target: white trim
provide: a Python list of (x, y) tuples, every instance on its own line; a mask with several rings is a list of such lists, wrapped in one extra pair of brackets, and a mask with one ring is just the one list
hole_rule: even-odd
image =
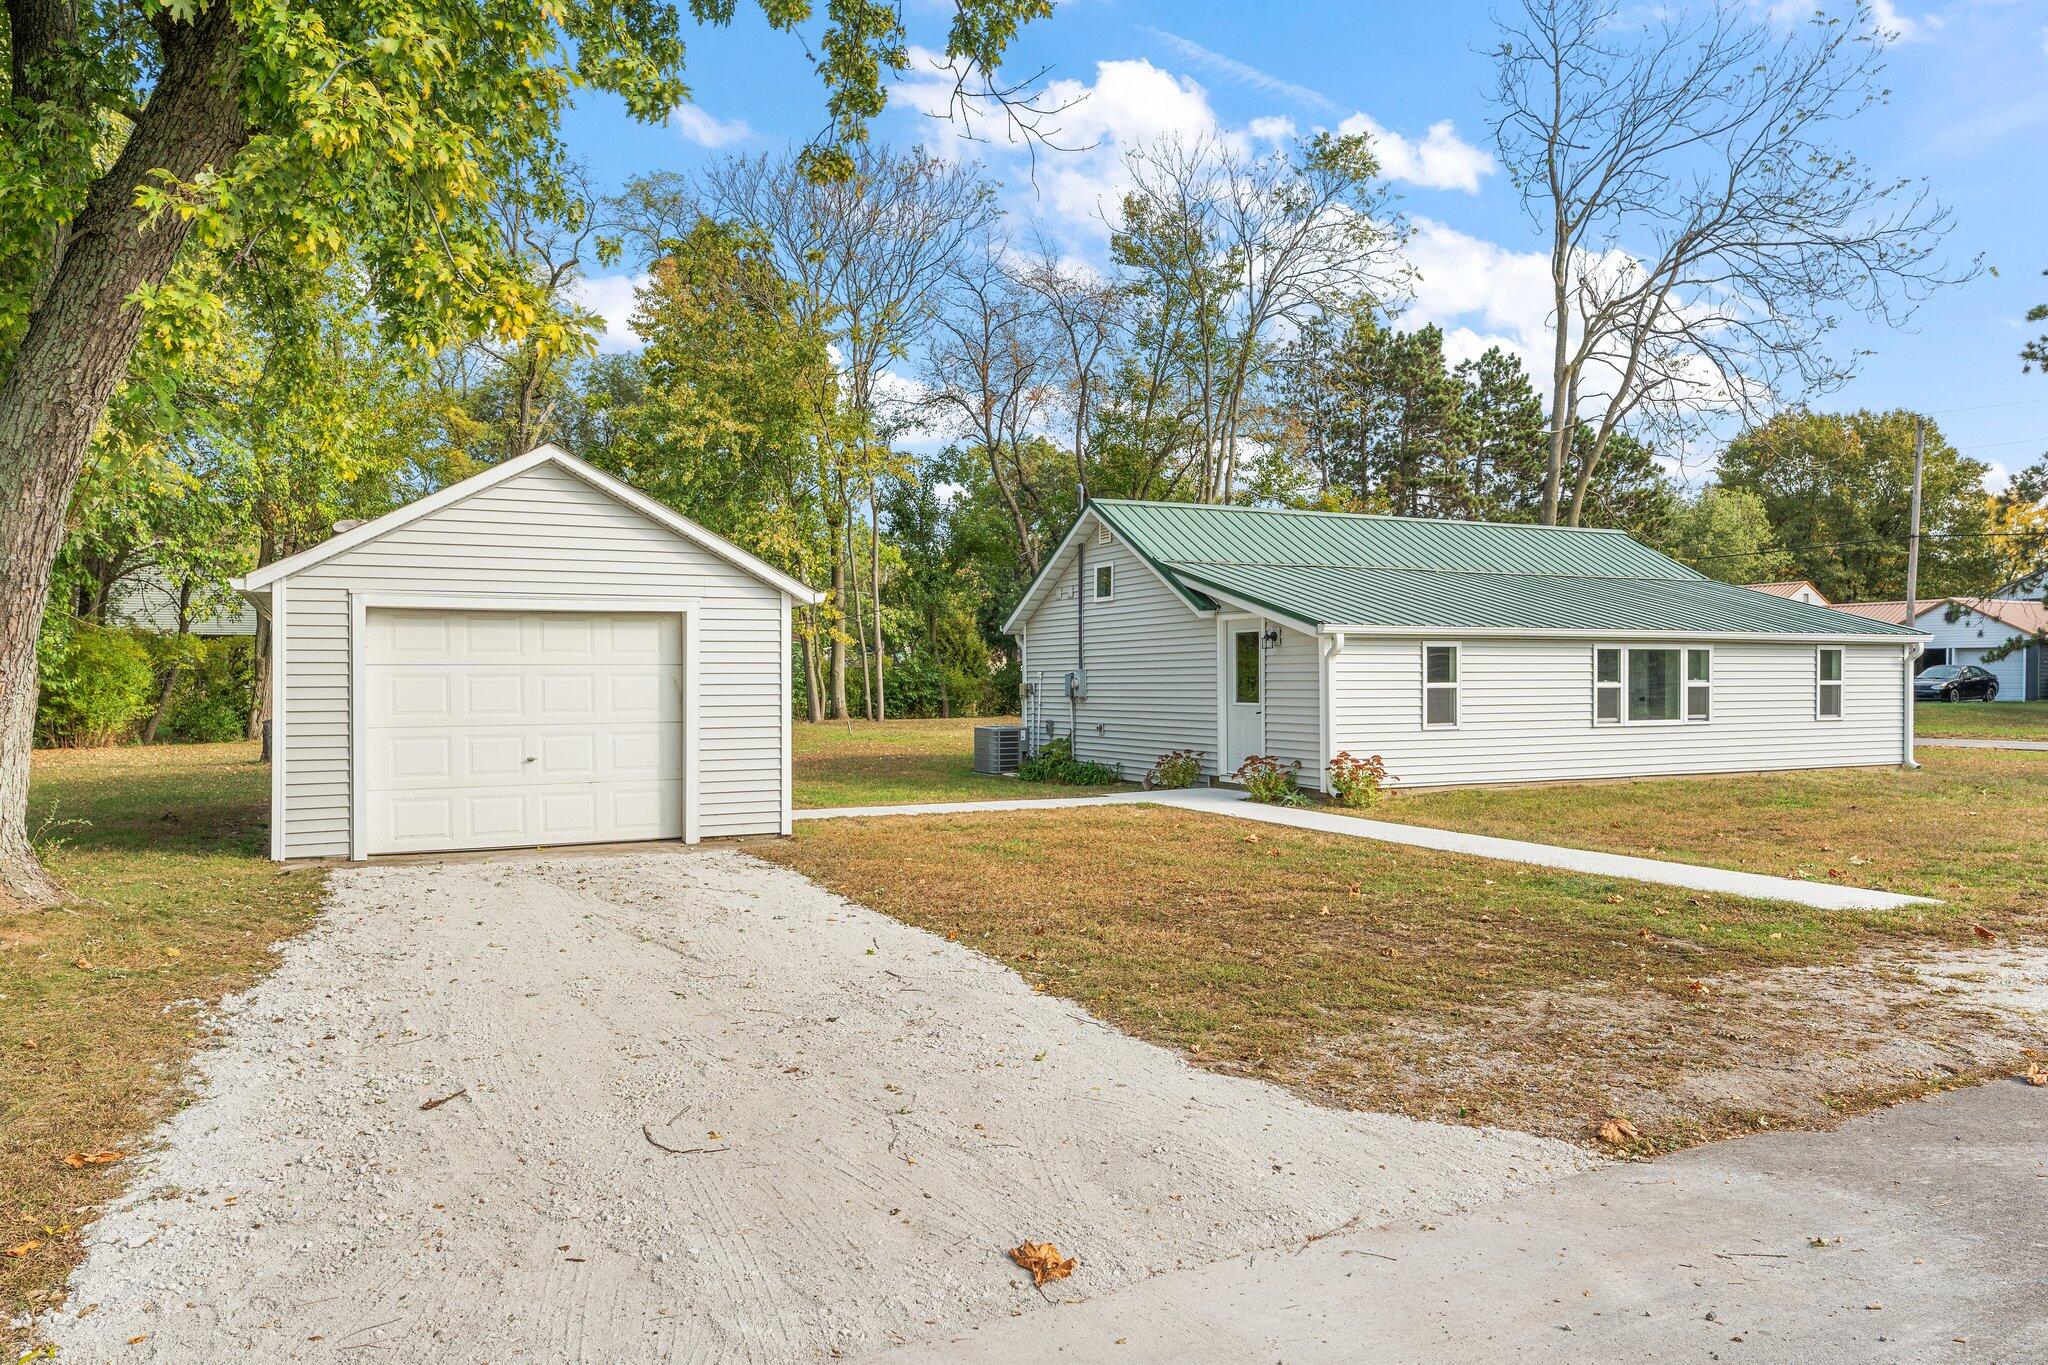
[[(1426, 640), (1420, 643), (1421, 665), (1421, 728), (1425, 730), (1451, 730), (1459, 728), (1463, 719), (1462, 696), (1463, 673), (1460, 644), (1454, 641)], [(1448, 649), (1452, 651), (1452, 680), (1448, 683), (1431, 683), (1428, 670), (1429, 652), (1433, 649)], [(1429, 719), (1429, 694), (1446, 689), (1452, 693), (1454, 718), (1450, 723), (1432, 723)]]
[[(1623, 663), (1623, 725), (1632, 728), (1656, 728), (1681, 726), (1685, 724), (1685, 679), (1687, 644), (1667, 641), (1625, 647)], [(1676, 685), (1678, 692), (1677, 714), (1673, 717), (1649, 717), (1638, 719), (1632, 715), (1632, 679), (1630, 669), (1633, 658), (1638, 653), (1673, 653), (1677, 655)]]
[[(1230, 708), (1235, 701), (1234, 637), (1246, 621), (1254, 622), (1256, 633), (1262, 637), (1267, 623), (1265, 618), (1248, 614), (1219, 614), (1216, 618), (1218, 631), (1217, 712), (1217, 732), (1216, 775), (1219, 780), (1228, 779), (1240, 765), (1224, 766), (1231, 756), (1230, 723)], [(1266, 663), (1261, 639), (1259, 674), (1259, 710), (1261, 731), (1256, 753), (1263, 755), (1267, 748)]]
[[(349, 681), (349, 860), (360, 861), (367, 859), (366, 780), (366, 751), (362, 742), (366, 705), (366, 613), (372, 609), (639, 614), (672, 614), (681, 618), (683, 659), (683, 778), (682, 843), (699, 843), (698, 799), (699, 773), (697, 651), (697, 621), (701, 608), (697, 601), (671, 599), (554, 597), (543, 594), (495, 594), (349, 590), (348, 657)], [(285, 584), (280, 581), (273, 590), (282, 595)], [(784, 745), (784, 763), (788, 763), (788, 744)]]
[(245, 594), (282, 581), (290, 576), (544, 464), (553, 463), (678, 535), (805, 603), (817, 604), (824, 596), (744, 550), (555, 445), (545, 444), (329, 539), (305, 551), (255, 570), (232, 584)]
[[(1715, 693), (1717, 670), (1713, 646), (1709, 645), (1688, 645), (1683, 649), (1681, 675), (1681, 720), (1687, 724), (1712, 724), (1718, 708)], [(1696, 653), (1704, 653), (1707, 657), (1707, 678), (1696, 683), (1690, 676), (1691, 657)], [(1703, 687), (1707, 695), (1707, 710), (1705, 716), (1695, 717), (1692, 713), (1690, 694), (1695, 687)]]
[(270, 683), (271, 807), (270, 854), (272, 861), (280, 861), (287, 857), (286, 824), (288, 809), (286, 777), (286, 629), (287, 595), (285, 583), (279, 582), (271, 593), (269, 603), (271, 670)]
[(1319, 787), (1327, 795), (1332, 795), (1329, 766), (1335, 756), (1334, 739), (1334, 660), (1345, 648), (1345, 636), (1338, 634), (1328, 639), (1318, 651), (1318, 685), (1319, 731), (1318, 744), (1320, 756)]
[[(1838, 677), (1831, 683), (1824, 678), (1821, 660), (1823, 655), (1831, 649), (1841, 655), (1842, 647), (1834, 645), (1819, 645), (1814, 652), (1815, 668), (1814, 714), (1816, 722), (1838, 722), (1844, 720), (1847, 714), (1846, 669), (1846, 654), (1840, 659)], [(1838, 706), (1835, 715), (1828, 715), (1823, 712), (1821, 703), (1822, 691), (1825, 686), (1834, 686), (1838, 693)]]
[(780, 832), (786, 836), (793, 834), (793, 772), (794, 706), (792, 644), (792, 598), (785, 594), (780, 600), (779, 618), (781, 737), (780, 783), (781, 793)]
[[(1115, 564), (1111, 562), (1094, 565), (1091, 572), (1090, 593), (1090, 600), (1097, 602), (1109, 602), (1115, 600)], [(1109, 592), (1105, 593), (1100, 590), (1104, 574), (1108, 575)]]
[[(1778, 643), (1814, 643), (1843, 646), (1900, 644), (1913, 637), (1893, 633), (1840, 635), (1801, 633), (1711, 631), (1623, 631), (1588, 629), (1545, 629), (1501, 627), (1497, 628), (1459, 628), (1459, 638), (1548, 638), (1660, 642), (1723, 641)], [(1436, 632), (1429, 626), (1369, 626), (1350, 624), (1327, 624), (1314, 628), (1324, 635), (1338, 634), (1402, 638), (1419, 638)]]

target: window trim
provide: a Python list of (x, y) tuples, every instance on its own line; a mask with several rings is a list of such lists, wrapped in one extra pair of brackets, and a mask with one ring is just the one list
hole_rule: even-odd
[[(1691, 646), (1683, 646), (1684, 666), (1681, 682), (1681, 719), (1688, 724), (1712, 724), (1715, 712), (1714, 686), (1716, 667), (1713, 648), (1709, 645)], [(1695, 681), (1690, 674), (1691, 661), (1694, 654), (1706, 655), (1707, 675), (1704, 680)], [(1691, 696), (1695, 688), (1702, 688), (1706, 694), (1706, 715), (1695, 717), (1691, 711)]]
[[(1623, 726), (1627, 723), (1626, 706), (1627, 647), (1622, 645), (1594, 645), (1592, 651), (1591, 724), (1597, 727)], [(1613, 682), (1603, 682), (1599, 676), (1600, 654), (1611, 651), (1617, 655), (1617, 676)], [(1602, 718), (1600, 714), (1601, 691), (1610, 688), (1616, 696), (1615, 714), (1612, 720)]]
[[(1844, 646), (1820, 645), (1815, 648), (1815, 677), (1814, 714), (1817, 722), (1837, 723), (1846, 719), (1846, 651)], [(1824, 665), (1825, 656), (1833, 652), (1837, 657), (1837, 677), (1832, 681), (1826, 680)], [(1822, 703), (1827, 687), (1835, 687), (1837, 704), (1834, 714), (1827, 714)]]
[[(1112, 562), (1093, 566), (1092, 601), (1115, 601), (1115, 566)], [(1109, 590), (1106, 594), (1103, 589), (1106, 574)]]
[[(1463, 715), (1462, 700), (1462, 687), (1463, 675), (1460, 643), (1449, 641), (1424, 641), (1421, 646), (1421, 727), (1426, 730), (1453, 730), (1460, 727)], [(1452, 652), (1452, 680), (1447, 683), (1432, 683), (1429, 677), (1430, 650), (1446, 649)], [(1448, 723), (1430, 721), (1429, 696), (1434, 691), (1448, 691), (1452, 696), (1453, 719)]]

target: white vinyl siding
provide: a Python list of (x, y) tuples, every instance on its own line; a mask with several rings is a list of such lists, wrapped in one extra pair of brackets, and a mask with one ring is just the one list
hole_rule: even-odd
[(1264, 654), (1266, 753), (1285, 762), (1299, 762), (1295, 775), (1297, 785), (1305, 790), (1319, 790), (1323, 779), (1320, 735), (1319, 639), (1269, 622), (1267, 627), (1279, 629), (1278, 643)]
[(1716, 642), (1712, 647), (1712, 723), (1638, 726), (1588, 723), (1597, 650), (1582, 641), (1528, 639), (1464, 640), (1459, 651), (1460, 724), (1455, 730), (1423, 727), (1422, 639), (1353, 636), (1332, 663), (1332, 750), (1382, 754), (1394, 785), (1416, 786), (1887, 764), (1902, 760), (1903, 657), (1897, 644), (1844, 647), (1845, 716), (1837, 722), (1816, 719), (1817, 649), (1806, 643)]
[[(1023, 623), (1025, 681), (1039, 684), (1039, 695), (1026, 700), (1026, 718), (1033, 723), (1032, 744), (1072, 734), (1077, 757), (1115, 765), (1126, 779), (1137, 780), (1167, 751), (1201, 749), (1204, 775), (1215, 775), (1218, 758), (1217, 635), (1213, 617), (1198, 614), (1116, 536), (1106, 545), (1098, 533), (1086, 536), (1086, 573), (1091, 592), (1097, 566), (1111, 566), (1115, 595), (1107, 601), (1079, 597), (1078, 559), (1072, 548), (1031, 615)], [(1062, 693), (1063, 674), (1075, 667), (1077, 606), (1085, 607), (1087, 697), (1071, 704)]]
[(350, 829), (350, 591), (484, 595), (541, 605), (548, 596), (582, 599), (669, 599), (697, 605), (698, 675), (698, 834), (703, 837), (772, 833), (781, 830), (785, 691), (782, 686), (781, 595), (779, 589), (656, 523), (558, 465), (545, 463), (291, 575), (284, 595), (286, 684), (284, 857), (348, 856)]

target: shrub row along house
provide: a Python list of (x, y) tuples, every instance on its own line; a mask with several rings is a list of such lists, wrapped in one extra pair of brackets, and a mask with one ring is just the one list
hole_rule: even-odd
[(1255, 754), (1297, 766), (1301, 786), (1327, 789), (1326, 765), (1337, 752), (1383, 755), (1394, 785), (1430, 785), (1910, 763), (1912, 682), (1924, 635), (1899, 625), (1711, 580), (1617, 531), (1101, 499), (1091, 502), (1005, 624), (1021, 643), (1029, 744), (1070, 737), (1076, 757), (1112, 764), (1135, 778), (1171, 749), (1202, 750), (1205, 775), (1226, 777)]

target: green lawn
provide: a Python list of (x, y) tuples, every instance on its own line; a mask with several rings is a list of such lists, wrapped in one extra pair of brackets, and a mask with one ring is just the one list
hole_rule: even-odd
[(973, 729), (977, 724), (1016, 723), (1011, 719), (967, 719), (828, 722), (796, 725), (793, 753), (796, 806), (810, 808), (1086, 795), (1120, 787), (1073, 787), (1026, 783), (1012, 777), (988, 777), (973, 772)]
[(1916, 733), (1923, 737), (1987, 738), (2048, 741), (2048, 701), (2024, 702), (2002, 702), (1922, 703), (1915, 707)]
[(1934, 896), (1998, 921), (2040, 920), (2048, 897), (2048, 753), (1930, 748), (1920, 751), (1921, 769), (1866, 768), (1459, 790), (1397, 795), (1365, 812), (1375, 817), (1466, 831)]
[(50, 1304), (81, 1251), (81, 1213), (115, 1195), (127, 1178), (124, 1161), (72, 1169), (65, 1155), (127, 1150), (180, 1102), (184, 1058), (200, 1043), (202, 1012), (225, 994), (247, 987), (273, 966), (272, 946), (306, 926), (317, 906), (324, 875), (317, 869), (280, 870), (264, 860), (269, 776), (251, 743), (38, 752), (32, 768), (31, 817), (47, 865), (81, 900), (60, 910), (0, 913), (0, 1248), (0, 1360), (28, 1346), (8, 1320)]

